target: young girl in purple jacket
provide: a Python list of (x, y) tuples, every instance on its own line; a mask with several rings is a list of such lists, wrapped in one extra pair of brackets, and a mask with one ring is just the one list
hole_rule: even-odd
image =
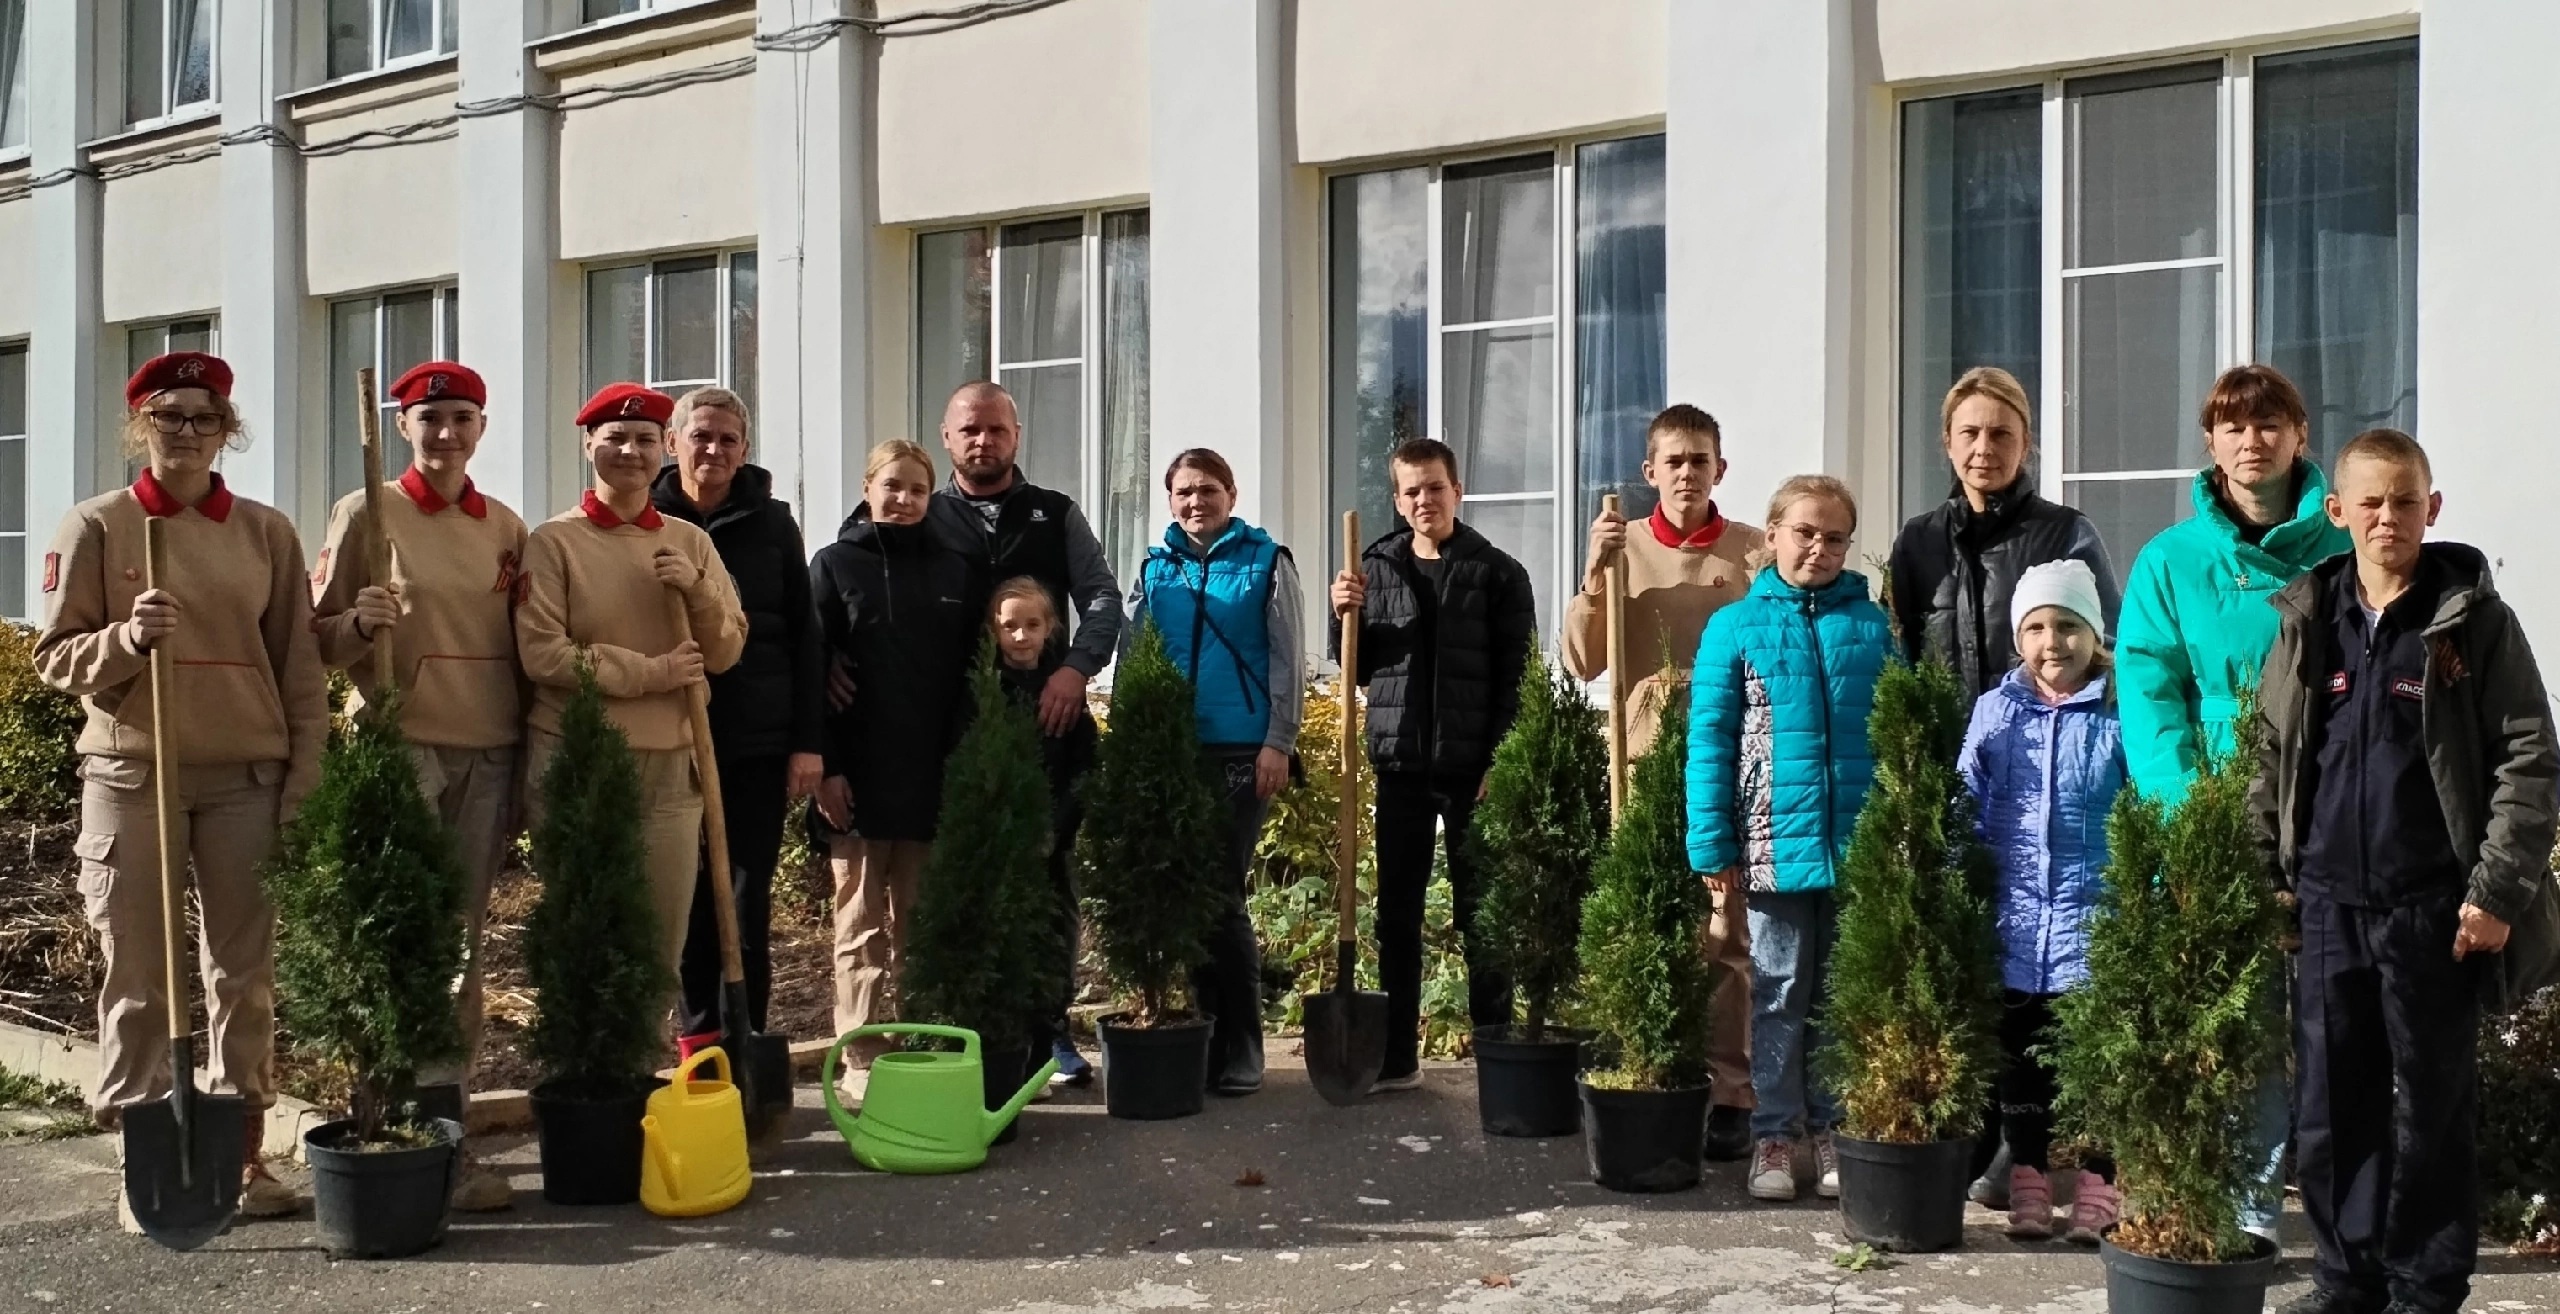
[[(1996, 904), (2003, 956), (2005, 1065), (1997, 1087), (2012, 1160), (2008, 1183), (2010, 1236), (2040, 1240), (2052, 1236), (2054, 1184), (2048, 1177), (2054, 1080), (2031, 1048), (2046, 1043), (2055, 999), (2087, 978), (2085, 923), (2101, 898), (2108, 813), (2128, 774), (2109, 673), (2098, 584), (2088, 564), (2069, 558), (2032, 567), (2020, 576), (2010, 609), (2020, 665), (1975, 703), (1959, 767), (1979, 806), (1978, 827), (2000, 870)], [(2092, 1153), (2078, 1172), (2066, 1237), (2090, 1245), (2116, 1221), (2119, 1203), (2109, 1163)]]

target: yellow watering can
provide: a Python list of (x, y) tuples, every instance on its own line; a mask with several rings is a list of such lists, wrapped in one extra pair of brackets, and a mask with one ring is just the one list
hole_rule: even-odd
[[(644, 1136), (640, 1201), (650, 1212), (664, 1216), (688, 1217), (717, 1213), (738, 1204), (749, 1192), (751, 1177), (742, 1103), (724, 1051), (715, 1046), (698, 1051), (679, 1067), (671, 1084), (651, 1094), (641, 1124)], [(708, 1061), (717, 1068), (714, 1080), (694, 1080), (695, 1071)]]

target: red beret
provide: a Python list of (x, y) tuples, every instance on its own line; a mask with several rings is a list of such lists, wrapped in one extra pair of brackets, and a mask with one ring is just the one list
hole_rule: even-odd
[(486, 387), (482, 377), (468, 367), (449, 361), (429, 361), (407, 371), (390, 385), (389, 394), (402, 408), (442, 400), (458, 400), (486, 406)]
[(179, 351), (158, 356), (146, 362), (131, 375), (125, 390), (129, 408), (139, 409), (150, 397), (162, 392), (179, 388), (203, 388), (218, 397), (228, 398), (233, 382), (233, 371), (221, 358), (207, 353), (192, 351)]
[(591, 428), (615, 420), (648, 420), (664, 426), (671, 420), (675, 403), (673, 398), (637, 383), (617, 382), (606, 385), (593, 394), (577, 413), (575, 423), (582, 428)]

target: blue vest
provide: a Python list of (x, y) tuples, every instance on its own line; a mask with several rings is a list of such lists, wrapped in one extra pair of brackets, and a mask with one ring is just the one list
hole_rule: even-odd
[(1203, 744), (1259, 746), (1269, 726), (1267, 604), (1280, 547), (1263, 531), (1237, 517), (1203, 554), (1196, 553), (1178, 526), (1168, 525), (1162, 543), (1150, 549), (1142, 570), (1146, 607), (1172, 659), (1194, 683), (1199, 737)]

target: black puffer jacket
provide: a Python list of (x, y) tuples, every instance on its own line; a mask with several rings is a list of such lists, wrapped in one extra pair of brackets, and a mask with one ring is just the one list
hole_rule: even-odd
[(933, 524), (884, 525), (871, 521), (866, 503), (847, 518), (836, 542), (822, 549), (808, 568), (828, 651), (846, 658), (856, 687), (852, 707), (830, 718), (826, 773), (847, 777), (853, 796), (853, 833), (868, 839), (931, 840), (941, 800), (943, 766), (966, 720), (966, 675), (983, 631), (975, 601), (982, 590), (966, 549)]
[(1480, 776), (1490, 768), (1493, 752), (1518, 713), (1519, 686), (1537, 621), (1532, 583), (1524, 567), (1462, 522), (1441, 546), (1443, 576), (1438, 591), (1431, 590), (1412, 552), (1410, 531), (1400, 529), (1373, 542), (1361, 556), (1366, 592), (1359, 637), (1359, 681), (1369, 689), (1366, 737), (1370, 760), (1378, 770), (1427, 771), (1440, 775)]
[(2097, 580), (2109, 641), (2115, 633), (2121, 590), (2095, 526), (2079, 510), (2044, 499), (2022, 479), (1977, 514), (1959, 489), (1947, 501), (1907, 522), (1895, 542), (1890, 559), (1890, 602), (1905, 657), (1917, 662), (1925, 652), (1947, 661), (1972, 699), (1995, 687), (2017, 661), (2009, 611), (2016, 582), (2029, 567), (2071, 557), (2089, 564)]
[(716, 752), (723, 761), (824, 751), (824, 650), (811, 599), (803, 538), (789, 507), (772, 497), (770, 472), (751, 464), (739, 468), (727, 499), (705, 517), (684, 494), (674, 465), (661, 471), (652, 489), (652, 502), (662, 514), (704, 527), (735, 584), (749, 625), (745, 649), (734, 667), (709, 677), (709, 712)]

